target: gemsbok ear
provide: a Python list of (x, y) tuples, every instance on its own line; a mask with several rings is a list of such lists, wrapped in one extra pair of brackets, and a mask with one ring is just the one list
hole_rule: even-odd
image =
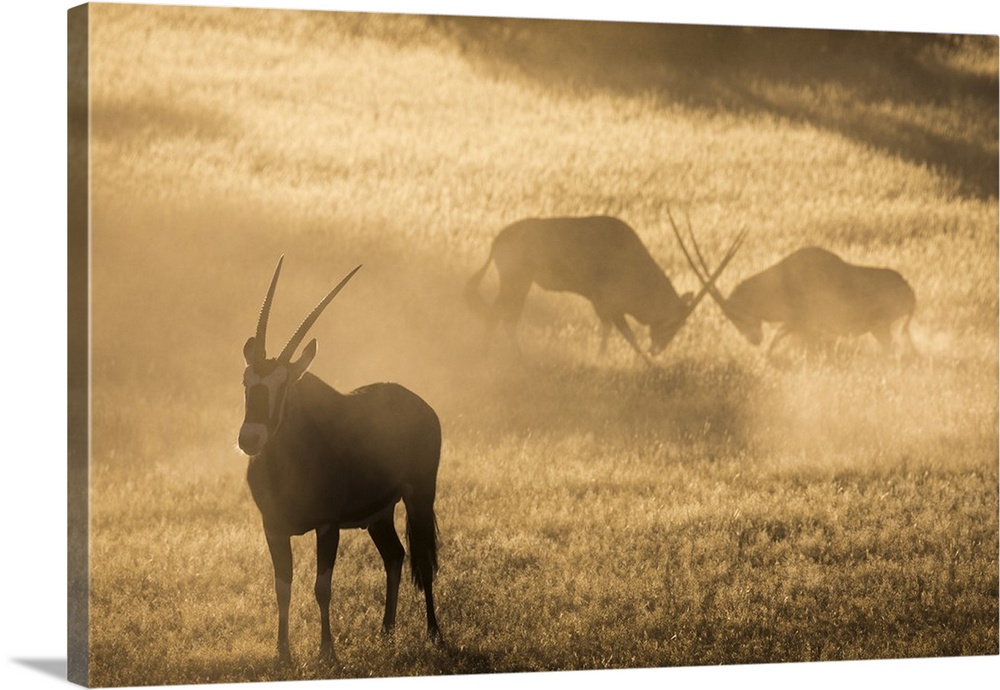
[(253, 362), (256, 349), (256, 339), (252, 335), (246, 342), (243, 349), (243, 352), (246, 363), (249, 365)]
[(302, 376), (306, 371), (311, 363), (317, 352), (317, 341), (314, 337), (305, 347), (302, 354), (298, 360), (290, 364), (291, 374), (291, 379), (296, 380)]

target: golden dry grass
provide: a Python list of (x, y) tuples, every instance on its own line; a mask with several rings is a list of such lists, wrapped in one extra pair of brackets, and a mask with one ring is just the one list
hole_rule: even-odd
[[(334, 14), (92, 5), (93, 260), (92, 683), (121, 685), (981, 654), (997, 654), (997, 41), (923, 41), (874, 35), (807, 37), (795, 32), (739, 34), (735, 54), (692, 47), (731, 45), (731, 38), (658, 28)], [(445, 440), (439, 483), (442, 569), (437, 590), (446, 650), (433, 649), (423, 640), (419, 599), (405, 590), (396, 639), (378, 640), (383, 580), (376, 552), (363, 533), (345, 533), (334, 577), (336, 667), (314, 664), (318, 633), (309, 538), (297, 539), (292, 631), (296, 666), (273, 667), (275, 614), (268, 557), (234, 442), (241, 419), (241, 355), (276, 257), (287, 255), (269, 332), (279, 340), (349, 268), (366, 266), (313, 329), (321, 348), (312, 370), (343, 391), (374, 380), (397, 380), (427, 398), (443, 419)], [(533, 291), (520, 331), (526, 363), (480, 352), (481, 325), (461, 302), (461, 287), (502, 225), (529, 215), (612, 213), (632, 224), (680, 290), (696, 287), (665, 222), (666, 206), (688, 211), (704, 250), (716, 257), (743, 227), (752, 235), (721, 282), (724, 291), (804, 243), (823, 244), (855, 262), (894, 266), (917, 290), (916, 360), (882, 362), (863, 340), (841, 361), (776, 368), (745, 343), (710, 302), (701, 307), (651, 371), (619, 343), (598, 359), (596, 319), (580, 298)]]

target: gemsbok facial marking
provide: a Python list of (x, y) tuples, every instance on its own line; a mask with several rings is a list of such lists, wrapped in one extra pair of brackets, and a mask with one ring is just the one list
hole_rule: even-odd
[[(531, 286), (535, 283), (544, 290), (573, 292), (589, 300), (601, 322), (601, 353), (605, 351), (609, 331), (613, 325), (638, 355), (647, 363), (667, 346), (738, 250), (745, 234), (738, 237), (697, 295), (678, 295), (671, 282), (653, 259), (633, 229), (621, 220), (607, 216), (532, 218), (521, 220), (503, 228), (493, 241), (486, 263), (467, 281), (465, 298), (472, 307), (487, 317), (487, 340), (499, 322), (503, 323), (510, 339), (516, 346), (515, 329)], [(499, 292), (493, 304), (487, 305), (479, 293), (479, 285), (491, 263), (496, 265), (500, 283)], [(649, 327), (651, 344), (647, 351), (643, 351), (626, 319), (626, 314)]]
[(434, 642), (442, 642), (433, 602), (433, 580), (438, 567), (434, 504), (441, 445), (441, 426), (433, 409), (417, 395), (394, 383), (370, 384), (344, 396), (307, 371), (317, 351), (316, 339), (309, 341), (298, 360), (291, 358), (318, 316), (361, 267), (354, 269), (311, 311), (276, 358), (268, 358), (265, 351), (267, 321), (281, 266), (279, 259), (262, 306), (255, 333), (244, 345), (245, 418), (238, 435), (239, 448), (249, 457), (247, 481), (261, 516), (274, 570), (278, 617), (277, 645), (279, 661), (291, 660), (288, 624), (292, 577), (291, 536), (316, 531), (317, 572), (314, 590), (321, 617), (320, 656), (332, 660), (334, 653), (330, 621), (331, 582), (341, 529), (366, 528), (382, 559), (386, 574), (386, 594), (382, 630), (389, 634), (394, 626), (405, 551), (395, 529), (393, 516), (396, 503), (402, 500), (406, 510), (407, 536), (413, 582), (424, 593), (428, 633)]
[[(767, 349), (768, 357), (773, 354), (776, 345), (789, 335), (800, 335), (812, 350), (824, 337), (855, 336), (872, 333), (886, 356), (892, 352), (892, 325), (903, 319), (901, 331), (911, 350), (915, 350), (908, 328), (916, 305), (914, 291), (899, 273), (891, 269), (855, 265), (846, 262), (830, 251), (817, 247), (805, 247), (794, 252), (771, 267), (739, 283), (727, 299), (712, 285), (709, 292), (727, 317), (754, 346), (763, 341), (762, 323), (767, 322), (782, 324)], [(671, 224), (691, 268), (706, 286), (706, 280), (685, 247), (680, 231), (671, 216)], [(688, 221), (689, 236), (702, 271), (708, 271)]]

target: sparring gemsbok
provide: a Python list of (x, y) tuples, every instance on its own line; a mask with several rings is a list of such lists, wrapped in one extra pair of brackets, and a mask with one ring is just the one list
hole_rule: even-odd
[[(885, 355), (891, 354), (893, 324), (902, 319), (901, 333), (913, 351), (913, 345), (908, 326), (916, 305), (914, 291), (902, 276), (893, 269), (853, 265), (844, 261), (834, 253), (818, 247), (806, 247), (792, 253), (773, 266), (739, 283), (727, 300), (713, 284), (708, 290), (727, 317), (754, 346), (763, 341), (762, 322), (780, 323), (780, 327), (768, 346), (767, 355), (771, 356), (777, 344), (790, 334), (800, 336), (811, 351), (828, 337), (856, 336), (871, 332)], [(688, 219), (688, 232), (703, 275), (687, 250), (674, 219), (670, 215), (670, 222), (689, 264), (706, 287), (707, 265), (696, 242)]]
[[(738, 236), (715, 271), (711, 272), (699, 293), (680, 296), (631, 227), (617, 218), (605, 216), (524, 219), (503, 228), (495, 238), (486, 262), (467, 282), (464, 295), (472, 307), (486, 315), (488, 339), (498, 323), (502, 321), (510, 339), (516, 345), (514, 331), (533, 283), (549, 291), (567, 291), (583, 296), (591, 302), (602, 325), (600, 351), (605, 352), (610, 327), (614, 326), (638, 355), (647, 363), (667, 346), (734, 256), (745, 236), (745, 232)], [(479, 293), (479, 285), (491, 263), (495, 264), (499, 277), (499, 290), (493, 305), (488, 305)], [(647, 352), (642, 351), (625, 315), (649, 326), (651, 344)]]
[(404, 501), (412, 579), (425, 598), (428, 633), (435, 642), (442, 640), (434, 609), (432, 586), (438, 564), (434, 504), (441, 443), (441, 427), (436, 413), (424, 400), (400, 385), (389, 383), (372, 384), (343, 395), (307, 371), (318, 349), (313, 338), (294, 362), (293, 355), (314, 322), (360, 267), (355, 268), (311, 311), (276, 358), (266, 357), (265, 338), (270, 309), (283, 258), (278, 261), (260, 312), (255, 333), (244, 345), (245, 418), (238, 436), (238, 446), (249, 458), (247, 482), (262, 516), (266, 540), (273, 563), (278, 612), (277, 653), (281, 661), (290, 661), (288, 623), (292, 576), (291, 536), (316, 532), (317, 572), (314, 589), (321, 616), (320, 657), (334, 657), (329, 614), (332, 575), (341, 529), (366, 528), (382, 558), (387, 580), (382, 631), (389, 634), (394, 626), (404, 553), (393, 519), (396, 502)]

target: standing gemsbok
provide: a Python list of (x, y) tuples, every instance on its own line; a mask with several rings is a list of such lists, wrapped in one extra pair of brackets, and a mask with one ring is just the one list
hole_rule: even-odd
[(817, 247), (805, 247), (792, 253), (773, 266), (739, 283), (727, 299), (706, 281), (707, 267), (688, 220), (688, 232), (703, 275), (687, 250), (674, 219), (670, 215), (670, 221), (687, 260), (727, 317), (754, 346), (763, 341), (762, 322), (781, 323), (767, 350), (768, 357), (780, 341), (792, 334), (802, 337), (809, 349), (814, 349), (824, 338), (872, 333), (886, 356), (891, 352), (893, 324), (902, 319), (901, 331), (912, 351), (913, 347), (908, 325), (915, 308), (915, 296), (911, 287), (899, 273), (892, 269), (854, 265), (846, 262), (830, 251)]
[[(666, 347), (733, 257), (745, 237), (745, 232), (737, 237), (723, 259), (697, 295), (678, 295), (671, 282), (654, 260), (633, 229), (623, 221), (609, 216), (529, 218), (514, 223), (502, 229), (494, 239), (486, 262), (467, 282), (464, 295), (471, 306), (487, 316), (487, 339), (501, 320), (513, 343), (515, 329), (532, 283), (551, 291), (565, 291), (579, 294), (590, 301), (601, 323), (601, 353), (605, 350), (608, 334), (613, 324), (635, 352), (647, 362)], [(487, 305), (478, 291), (479, 285), (491, 263), (495, 264), (499, 277), (499, 291), (493, 304)], [(649, 326), (651, 345), (646, 353), (640, 347), (626, 319), (626, 314)]]
[(271, 303), (283, 260), (278, 261), (261, 309), (255, 334), (244, 345), (245, 418), (237, 438), (240, 449), (250, 458), (246, 477), (254, 500), (259, 509), (274, 569), (278, 614), (278, 655), (283, 662), (290, 659), (288, 621), (292, 576), (291, 536), (315, 530), (317, 558), (315, 593), (321, 616), (320, 655), (334, 657), (329, 615), (332, 576), (341, 528), (366, 528), (384, 562), (387, 581), (382, 632), (389, 633), (394, 626), (404, 553), (393, 519), (395, 505), (401, 498), (405, 506), (408, 544), (413, 582), (424, 592), (428, 633), (435, 642), (441, 640), (433, 604), (432, 583), (438, 566), (434, 504), (441, 443), (441, 427), (436, 413), (424, 400), (401, 386), (389, 383), (372, 384), (343, 395), (306, 370), (317, 352), (316, 339), (312, 339), (295, 362), (291, 357), (323, 310), (361, 266), (353, 270), (312, 310), (276, 358), (267, 358), (264, 341)]

